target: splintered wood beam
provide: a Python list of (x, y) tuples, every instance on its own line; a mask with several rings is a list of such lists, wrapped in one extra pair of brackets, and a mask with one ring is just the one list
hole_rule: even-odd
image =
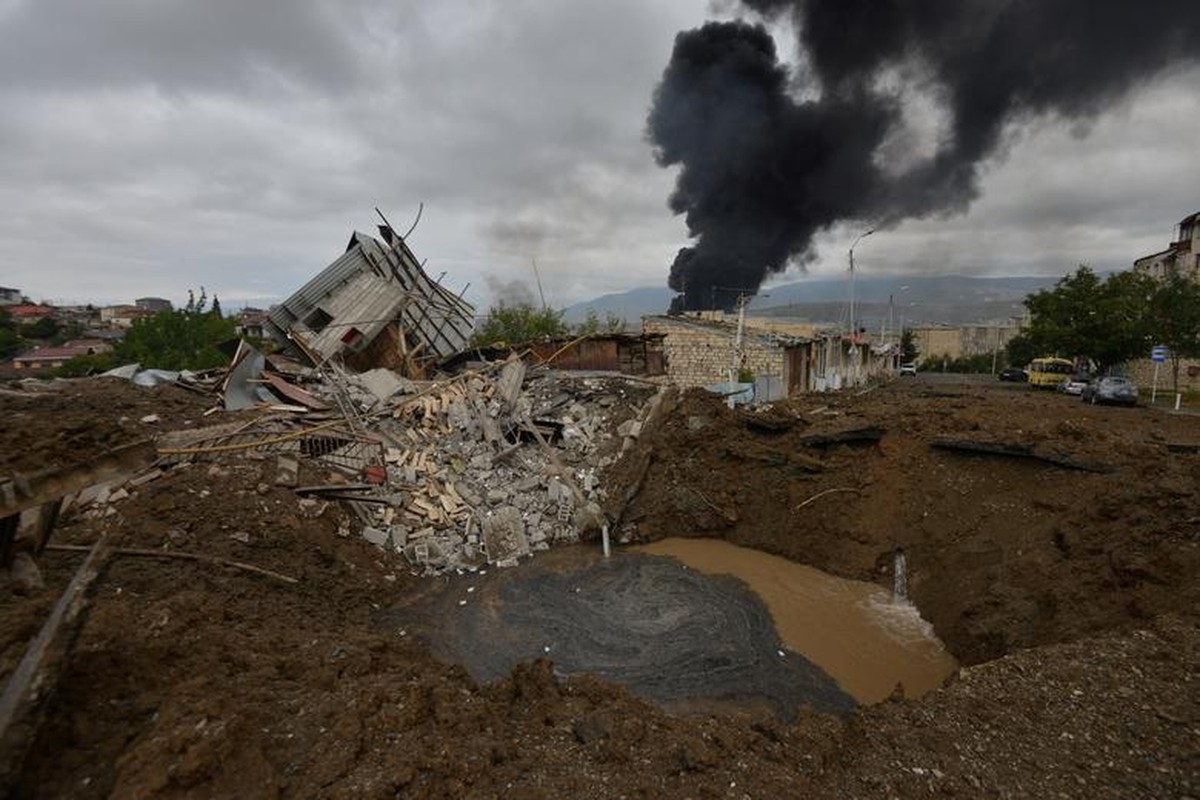
[(34, 507), (39, 507), (90, 486), (117, 478), (148, 466), (155, 457), (154, 445), (148, 440), (142, 440), (107, 451), (85, 463), (27, 474), (17, 474), (5, 479), (0, 479), (0, 517), (6, 517)]
[[(299, 579), (247, 563), (215, 556), (187, 552), (137, 548), (115, 548), (110, 551), (110, 556), (121, 556), (142, 557), (169, 560), (188, 560), (222, 566), (249, 572), (271, 578), (289, 584), (298, 584)], [(89, 547), (78, 545), (49, 545), (46, 549), (50, 551), (63, 552), (87, 552)]]
[(56, 603), (46, 621), (12, 674), (0, 698), (0, 785), (9, 785), (36, 731), (36, 723), (23, 724), (54, 685), (56, 674), (55, 665), (63, 663), (68, 653), (88, 602), (88, 590), (104, 568), (111, 552), (106, 546), (108, 536), (105, 532), (94, 545), (87, 549), (87, 556)]

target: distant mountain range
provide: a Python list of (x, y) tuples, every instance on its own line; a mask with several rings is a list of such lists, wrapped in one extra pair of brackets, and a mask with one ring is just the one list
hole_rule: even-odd
[[(1025, 276), (1019, 277), (980, 278), (957, 275), (932, 276), (889, 276), (857, 277), (855, 284), (855, 318), (871, 329), (890, 317), (895, 325), (902, 320), (909, 325), (996, 323), (1023, 316), (1025, 310), (1022, 302), (1028, 294), (1053, 286), (1058, 278)], [(849, 295), (849, 283), (844, 276), (835, 278), (815, 278), (778, 285), (763, 290), (749, 304), (748, 311), (758, 316), (771, 316), (812, 323), (837, 323), (846, 319)], [(566, 307), (565, 320), (575, 323), (583, 321), (592, 310), (603, 320), (611, 312), (633, 325), (643, 316), (665, 313), (675, 293), (666, 287), (640, 287), (623, 292), (605, 295)]]

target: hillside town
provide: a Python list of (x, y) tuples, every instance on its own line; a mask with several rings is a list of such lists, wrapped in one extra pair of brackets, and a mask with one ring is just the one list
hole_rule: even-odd
[[(1008, 348), (1027, 329), (1033, 318), (1028, 310), (1020, 317), (961, 325), (905, 324), (892, 307), (877, 319), (835, 322), (794, 320), (782, 315), (746, 313), (744, 303), (740, 314), (713, 309), (625, 320), (609, 334), (618, 350), (634, 347), (648, 355), (647, 374), (662, 374), (681, 387), (704, 387), (737, 381), (738, 372), (754, 376), (747, 394), (759, 401), (774, 401), (803, 394), (863, 386), (872, 381), (898, 375), (902, 362), (943, 371), (950, 365), (961, 366), (972, 360), (994, 376), (1007, 367), (1028, 368), (1027, 360), (1017, 364)], [(154, 297), (137, 298), (132, 304), (107, 306), (34, 304), (16, 288), (0, 287), (0, 322), (10, 333), (3, 341), (9, 374), (61, 370), (76, 358), (108, 353), (138, 321), (175, 311), (170, 300)], [(1134, 260), (1130, 271), (1160, 283), (1178, 278), (1195, 283), (1200, 277), (1200, 215), (1199, 211), (1181, 219), (1167, 249)], [(256, 342), (288, 343), (286, 322), (296, 320), (295, 299), (269, 309), (242, 307), (229, 315), (234, 334)], [(327, 300), (354, 316), (375, 315), (377, 308), (363, 306), (358, 293), (388, 296), (382, 284), (368, 284), (366, 275)], [(460, 332), (421, 359), (431, 364), (429, 356), (454, 357), (468, 342), (475, 318), (460, 301)], [(1200, 389), (1200, 353), (1179, 353), (1181, 369), (1173, 390), (1188, 392)], [(1144, 355), (1124, 360), (1123, 367), (1141, 387), (1150, 387), (1154, 366), (1148, 347)], [(366, 260), (381, 259), (386, 245), (357, 232), (350, 249), (370, 247)], [(402, 304), (401, 283), (387, 300), (372, 301), (397, 308)], [(345, 278), (334, 266), (313, 281)], [(370, 363), (394, 368), (397, 354)], [(377, 340), (379, 329), (359, 333), (366, 342)], [(1038, 353), (1078, 359), (1082, 353)], [(300, 303), (305, 314), (313, 308), (311, 299)], [(328, 357), (335, 352), (327, 347), (320, 354)], [(439, 288), (421, 273), (429, 288)], [(374, 356), (356, 357), (361, 365)], [(212, 311), (221, 313), (218, 299)], [(410, 256), (408, 269), (417, 265)], [(86, 358), (78, 364), (88, 369)], [(1079, 363), (1086, 372), (1086, 358)]]

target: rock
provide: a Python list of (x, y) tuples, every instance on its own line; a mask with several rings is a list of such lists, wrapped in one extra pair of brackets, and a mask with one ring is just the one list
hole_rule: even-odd
[(529, 553), (529, 545), (525, 531), (525, 523), (518, 508), (506, 506), (498, 509), (483, 520), (482, 525), (484, 540), (490, 563), (499, 563), (511, 561)]
[(528, 492), (540, 487), (542, 483), (542, 479), (538, 476), (529, 476), (516, 482), (513, 486), (513, 491), (518, 492)]
[(462, 498), (464, 502), (471, 506), (477, 507), (483, 504), (483, 498), (462, 480), (453, 484), (455, 492)]
[(489, 505), (496, 505), (505, 502), (509, 496), (509, 491), (502, 489), (488, 489), (486, 496), (486, 500)]
[(250, 534), (244, 531), (238, 531), (230, 534), (230, 538), (244, 544), (249, 544), (250, 540)]
[(598, 710), (590, 713), (584, 717), (575, 721), (572, 726), (572, 731), (577, 741), (582, 744), (590, 744), (597, 741), (608, 738), (613, 734), (614, 724), (611, 713), (606, 710)]
[(383, 548), (387, 546), (390, 536), (390, 532), (382, 529), (367, 526), (362, 529), (362, 537), (366, 540), (377, 547)]
[(19, 552), (14, 555), (10, 569), (10, 576), (12, 583), (12, 591), (18, 595), (31, 595), (44, 588), (44, 582), (39, 568), (30, 554), (23, 552)]
[(606, 521), (602, 510), (596, 502), (589, 502), (575, 510), (572, 520), (572, 524), (576, 532), (580, 535), (597, 532)]

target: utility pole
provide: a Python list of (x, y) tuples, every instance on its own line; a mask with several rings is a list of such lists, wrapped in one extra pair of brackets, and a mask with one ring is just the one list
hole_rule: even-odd
[[(862, 239), (874, 233), (874, 229), (869, 229), (858, 236), (852, 244), (849, 250), (849, 320), (851, 343), (851, 368), (854, 373), (853, 380), (849, 381), (849, 385), (857, 385), (858, 381), (860, 360), (857, 341), (857, 327), (855, 319), (855, 282), (854, 259), (854, 249)], [(843, 385), (847, 384), (844, 380)]]

